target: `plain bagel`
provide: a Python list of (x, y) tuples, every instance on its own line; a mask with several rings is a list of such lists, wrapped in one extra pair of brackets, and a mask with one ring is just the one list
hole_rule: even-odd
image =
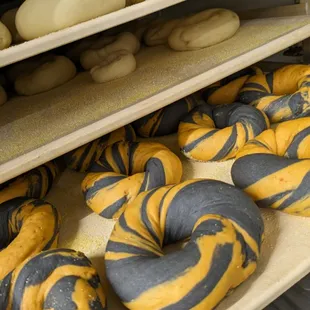
[(76, 74), (76, 70), (75, 66), (72, 61), (68, 58), (64, 56), (48, 56), (44, 61), (40, 62), (34, 70), (21, 75), (17, 77), (14, 84), (16, 92), (21, 95), (27, 95), (25, 96), (33, 95), (50, 90), (59, 86), (67, 82), (73, 78)]
[(80, 60), (82, 67), (86, 70), (88, 70), (99, 64), (107, 58), (110, 54), (121, 51), (126, 51), (131, 54), (135, 54), (139, 51), (140, 47), (140, 43), (134, 34), (128, 32), (124, 32), (115, 37), (106, 37), (102, 47), (100, 41), (96, 43), (98, 44), (100, 43), (99, 47), (94, 46), (88, 50), (84, 51), (81, 55)]
[(178, 51), (195, 50), (217, 44), (233, 36), (240, 27), (240, 21), (238, 15), (230, 10), (222, 9), (209, 9), (184, 19), (179, 26), (174, 29), (168, 38), (169, 46), (173, 49)]
[(117, 79), (125, 76), (135, 71), (137, 65), (134, 55), (124, 50), (120, 50), (109, 55), (98, 65), (94, 66), (90, 71), (93, 80), (97, 83), (102, 83)]
[(83, 22), (123, 8), (127, 5), (125, 0), (56, 0), (26, 0), (20, 7), (16, 15), (16, 27), (20, 35), (26, 40), (30, 40)]

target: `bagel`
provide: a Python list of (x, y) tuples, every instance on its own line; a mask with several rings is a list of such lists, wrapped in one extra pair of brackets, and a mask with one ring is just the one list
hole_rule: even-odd
[(165, 44), (168, 42), (168, 38), (171, 33), (175, 27), (176, 28), (180, 23), (182, 19), (172, 19), (174, 20), (170, 20), (159, 23), (155, 25), (151, 25), (151, 27), (145, 32), (144, 36), (144, 40), (145, 44), (149, 46), (153, 46)]
[(39, 198), (41, 199), (45, 197), (51, 188), (53, 184), (58, 177), (62, 169), (62, 167), (59, 160), (54, 160), (38, 167), (18, 177), (3, 184), (0, 188), (0, 204), (4, 202), (18, 197)]
[[(140, 194), (137, 198), (125, 211), (116, 224), (108, 242), (105, 256), (106, 274), (115, 291), (128, 309), (198, 309), (211, 310), (224, 298), (226, 294), (244, 281), (255, 271), (259, 257), (264, 227), (262, 219), (258, 208), (250, 198), (235, 187), (219, 181), (204, 179), (187, 181), (177, 185), (172, 185), (159, 188)], [(188, 242), (183, 249), (164, 255), (163, 247), (186, 239), (190, 238)]]
[(309, 85), (310, 79), (310, 65), (289, 65), (265, 75), (256, 75), (248, 79), (248, 80), (240, 92), (239, 98), (242, 103), (251, 104), (266, 113), (272, 123), (280, 122), (310, 115), (310, 89)]
[(64, 156), (68, 168), (81, 172), (85, 172), (89, 170), (90, 166), (99, 159), (102, 153), (107, 146), (120, 141), (135, 141), (136, 137), (134, 130), (131, 125), (126, 125), (102, 137), (84, 145), (68, 153)]
[(186, 97), (175, 102), (163, 108), (141, 118), (133, 123), (133, 126), (138, 134), (142, 137), (147, 137), (162, 136), (171, 134), (177, 132), (180, 120), (186, 116), (188, 112), (192, 110), (199, 102), (199, 97), (195, 94)]
[(23, 41), (23, 40), (17, 31), (15, 23), (15, 19), (18, 8), (14, 8), (5, 12), (1, 17), (1, 21), (8, 29), (9, 30), (12, 37), (12, 41), (15, 43), (19, 43)]
[(5, 278), (0, 285), (0, 307), (2, 310), (17, 309), (29, 309), (33, 310), (52, 309), (99, 310), (107, 310), (105, 297), (98, 274), (91, 263), (83, 253), (68, 249), (55, 249), (40, 253), (24, 262)]
[(82, 189), (87, 205), (95, 212), (105, 218), (118, 218), (125, 209), (127, 204), (134, 200), (139, 193), (161, 186), (180, 182), (182, 174), (182, 165), (180, 159), (166, 147), (162, 144), (151, 142), (118, 142), (106, 148), (99, 159), (91, 168), (92, 173), (89, 173), (82, 182)]
[(44, 0), (43, 2), (40, 0), (26, 0), (19, 8), (16, 17), (16, 27), (18, 32), (24, 40), (29, 40), (46, 35), (53, 32), (78, 24), (123, 8), (124, 8), (127, 0), (116, 0), (112, 1), (108, 0)]
[(173, 29), (168, 38), (169, 47), (177, 51), (181, 51), (196, 50), (217, 44), (232, 37), (236, 33), (240, 26), (240, 21), (238, 15), (230, 10), (222, 9), (209, 9), (183, 19), (179, 26)]
[(0, 21), (0, 50), (2, 50), (9, 47), (10, 46), (12, 41), (12, 37), (10, 32), (6, 26)]
[(269, 122), (267, 116), (262, 112), (253, 107), (236, 104), (225, 106), (213, 111), (208, 105), (201, 105), (191, 111), (180, 123), (178, 131), (178, 141), (182, 152), (186, 157), (200, 161), (222, 161), (234, 158), (239, 149), (249, 140), (253, 138), (269, 127)]
[(31, 72), (18, 76), (14, 84), (15, 89), (18, 94), (28, 96), (33, 95), (50, 90), (59, 86), (67, 82), (73, 78), (76, 74), (76, 69), (74, 64), (67, 57), (63, 56), (52, 56), (48, 57), (44, 63), (39, 65)]
[(251, 196), (258, 206), (277, 210), (291, 214), (310, 217), (310, 211), (309, 209), (310, 201), (310, 117), (284, 122), (278, 125), (276, 129), (270, 129), (262, 133), (254, 139), (250, 141), (241, 149), (237, 155), (237, 159), (233, 165), (231, 173), (234, 184)]
[(2, 86), (1, 84), (0, 86), (0, 106), (4, 104), (7, 100), (7, 94), (5, 90)]
[(48, 203), (41, 200), (30, 199), (24, 197), (22, 198), (16, 198), (5, 202), (0, 205), (1, 218), (0, 250), (0, 281), (27, 258), (44, 250), (57, 247), (60, 221), (60, 217), (55, 207)]
[(122, 51), (126, 51), (130, 54), (135, 54), (139, 51), (140, 47), (140, 43), (136, 37), (136, 36), (129, 32), (124, 32), (115, 37), (109, 37), (105, 38), (105, 41), (101, 42), (97, 42), (97, 47), (95, 44), (92, 48), (85, 51), (81, 54), (80, 60), (82, 67), (86, 70), (90, 69), (97, 65), (101, 64), (111, 54)]
[(209, 86), (202, 92), (202, 96), (205, 102), (211, 105), (231, 104), (237, 101), (239, 93), (241, 89), (250, 76), (257, 74), (263, 74), (263, 72), (260, 68), (252, 66), (252, 67), (242, 70), (225, 78), (224, 79), (213, 84)]
[(93, 67), (90, 71), (91, 76), (93, 80), (97, 83), (103, 83), (124, 77), (131, 73), (135, 71), (137, 66), (136, 61), (134, 55), (124, 50), (121, 50), (108, 55), (100, 64)]

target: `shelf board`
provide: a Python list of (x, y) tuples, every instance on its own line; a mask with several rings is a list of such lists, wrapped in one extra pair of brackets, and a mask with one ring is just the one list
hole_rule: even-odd
[[(310, 269), (310, 219), (301, 217), (293, 216), (269, 210), (262, 210), (265, 226), (265, 239), (262, 246), (261, 256), (257, 270), (247, 281), (240, 286), (218, 306), (216, 310), (258, 310), (262, 309), (308, 273)], [(52, 190), (46, 199), (57, 207), (62, 216), (62, 224), (60, 232), (60, 246), (72, 248), (85, 253), (92, 261), (99, 273), (104, 284), (108, 298), (109, 308), (117, 310), (125, 310), (109, 286), (105, 278), (104, 263), (103, 259), (107, 242), (114, 225), (114, 221), (105, 219), (93, 213), (85, 204), (80, 187), (85, 174), (66, 170), (59, 181)], [(177, 136), (173, 135), (164, 138), (152, 139), (166, 145), (182, 159), (184, 173), (183, 180), (198, 178), (210, 178), (220, 180), (232, 184), (230, 173), (233, 160), (220, 163), (200, 163), (187, 160), (178, 152)]]
[(73, 26), (23, 43), (18, 45), (12, 46), (4, 50), (0, 51), (0, 67), (2, 67), (58, 47), (97, 33), (125, 23), (130, 21), (147, 15), (185, 1), (186, 0), (148, 0), (111, 13)]
[(96, 84), (92, 82), (89, 73), (81, 73), (73, 80), (68, 83), (46, 93), (28, 97), (15, 97), (0, 108), (0, 183), (5, 181), (47, 161), (63, 154), (102, 135), (133, 121), (237, 71), (265, 58), (287, 47), (308, 37), (310, 33), (310, 17), (293, 17), (289, 18), (263, 19), (245, 21), (235, 36), (228, 40), (212, 47), (192, 52), (175, 52), (164, 46), (142, 49), (137, 56), (138, 67), (136, 71), (130, 75), (118, 80), (104, 84)]

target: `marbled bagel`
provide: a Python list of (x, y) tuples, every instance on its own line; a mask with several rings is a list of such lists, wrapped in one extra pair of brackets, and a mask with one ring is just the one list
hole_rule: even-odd
[(75, 309), (76, 310), (107, 310), (105, 296), (101, 286), (99, 276), (89, 260), (82, 253), (67, 249), (55, 249), (53, 250), (45, 251), (25, 261), (3, 279), (0, 285), (0, 307), (2, 310), (19, 309), (40, 310), (44, 309), (65, 310)]
[(60, 158), (46, 163), (12, 180), (0, 185), (0, 204), (4, 202), (17, 197), (40, 198), (44, 198), (47, 194), (51, 188), (53, 184), (59, 175), (63, 167)]
[(81, 172), (86, 172), (95, 161), (99, 159), (104, 149), (108, 146), (114, 143), (121, 141), (135, 141), (136, 137), (135, 132), (131, 125), (127, 125), (116, 130), (78, 148), (64, 155), (68, 168)]
[(54, 248), (57, 246), (60, 222), (60, 217), (55, 207), (44, 201), (30, 198), (16, 198), (0, 204), (0, 221), (1, 225), (0, 238), (0, 281), (27, 258), (44, 250)]
[(189, 158), (200, 161), (222, 161), (234, 158), (239, 149), (249, 140), (253, 138), (269, 127), (269, 122), (267, 117), (264, 113), (253, 107), (241, 105), (237, 103), (229, 106), (223, 106), (213, 111), (208, 105), (204, 104), (192, 110), (180, 123), (178, 131), (178, 140), (182, 153)]
[(249, 78), (240, 92), (239, 98), (241, 103), (251, 104), (266, 113), (272, 123), (275, 123), (307, 116), (310, 115), (310, 65), (289, 65), (265, 75), (260, 74)]
[(93, 211), (106, 218), (118, 218), (124, 211), (128, 203), (135, 199), (139, 193), (158, 187), (170, 184), (174, 184), (180, 182), (182, 174), (182, 165), (180, 159), (166, 147), (162, 144), (149, 142), (120, 142), (107, 147), (100, 158), (91, 168), (92, 173), (89, 173), (85, 178), (82, 184), (82, 189), (87, 204)]
[(258, 206), (263, 207), (270, 208), (291, 214), (305, 216), (310, 216), (310, 150), (310, 117), (285, 122), (278, 125), (276, 129), (269, 129), (250, 141), (241, 149), (237, 155), (237, 159), (233, 165), (231, 173), (234, 184), (243, 190), (252, 197)]
[(209, 86), (203, 91), (202, 96), (203, 98), (208, 104), (213, 105), (232, 104), (238, 100), (239, 93), (242, 88), (246, 82), (251, 76), (256, 75), (263, 74), (263, 71), (259, 68), (253, 65), (252, 67), (244, 69), (229, 76)]
[(179, 123), (181, 119), (185, 117), (199, 102), (199, 98), (198, 94), (192, 94), (173, 103), (163, 108), (143, 117), (132, 124), (136, 131), (139, 136), (143, 137), (147, 137), (162, 136), (171, 134), (177, 132)]
[[(125, 211), (116, 224), (108, 243), (105, 256), (106, 274), (115, 291), (127, 308), (137, 310), (169, 309), (173, 310), (186, 309), (212, 310), (224, 298), (226, 294), (244, 281), (255, 271), (259, 257), (264, 227), (259, 210), (252, 200), (246, 194), (234, 187), (225, 183), (213, 180), (201, 179), (187, 181), (176, 185), (166, 186), (140, 194), (137, 198)], [(163, 247), (189, 238), (188, 243), (181, 249), (168, 254), (163, 253)]]

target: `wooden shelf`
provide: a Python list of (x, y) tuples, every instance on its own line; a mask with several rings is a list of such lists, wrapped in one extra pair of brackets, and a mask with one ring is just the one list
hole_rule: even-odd
[[(310, 219), (306, 218), (293, 216), (269, 210), (262, 210), (265, 226), (265, 239), (263, 243), (260, 261), (256, 272), (244, 283), (240, 286), (218, 306), (217, 310), (257, 310), (262, 309), (308, 273), (310, 269)], [(60, 246), (72, 248), (83, 252), (91, 259), (98, 271), (105, 286), (108, 298), (109, 308), (116, 310), (121, 310), (125, 309), (108, 285), (105, 277), (103, 256), (107, 242), (114, 225), (114, 221), (104, 219), (92, 212), (85, 204), (80, 186), (85, 174), (66, 170), (62, 176), (59, 182), (52, 190), (46, 199), (57, 207), (62, 216), (62, 224), (60, 234)], [(183, 180), (197, 178), (208, 178), (217, 179), (232, 184), (230, 173), (233, 160), (221, 163), (199, 163), (187, 160), (179, 153), (176, 136), (169, 136), (155, 140), (167, 145), (182, 159), (184, 171)]]
[(192, 52), (175, 52), (164, 46), (142, 49), (137, 56), (138, 67), (136, 71), (129, 76), (106, 84), (94, 84), (87, 72), (79, 75), (72, 81), (58, 88), (43, 94), (29, 97), (15, 97), (0, 108), (0, 183), (67, 152), (104, 134), (131, 122), (168, 104), (200, 89), (218, 80), (267, 57), (283, 49), (308, 37), (310, 33), (310, 17), (300, 17), (274, 18), (245, 21), (236, 35), (231, 39), (210, 48)]
[(2, 67), (55, 48), (83, 38), (91, 35), (100, 32), (141, 17), (185, 1), (186, 0), (147, 0), (143, 2), (120, 10), (91, 20), (50, 34), (18, 45), (12, 46), (10, 48), (0, 51), (0, 67)]

